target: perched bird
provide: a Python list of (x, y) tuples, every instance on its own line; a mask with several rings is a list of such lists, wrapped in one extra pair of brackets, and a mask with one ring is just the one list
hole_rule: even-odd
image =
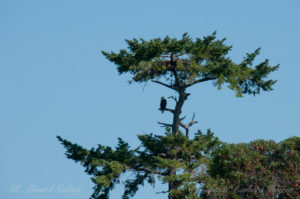
[(160, 109), (162, 113), (163, 113), (166, 108), (167, 102), (167, 100), (163, 97), (161, 97), (160, 105)]

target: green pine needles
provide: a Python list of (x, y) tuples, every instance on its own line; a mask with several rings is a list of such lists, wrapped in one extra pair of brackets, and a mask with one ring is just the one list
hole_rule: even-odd
[[(66, 157), (82, 164), (86, 168), (85, 172), (92, 176), (92, 180), (95, 184), (94, 191), (92, 198), (103, 199), (108, 199), (110, 191), (114, 188), (116, 184), (120, 183), (120, 175), (126, 172), (130, 172), (134, 174), (134, 179), (127, 179), (124, 183), (125, 190), (122, 198), (127, 199), (134, 195), (140, 186), (147, 182), (154, 185), (157, 178), (163, 183), (173, 182), (178, 189), (171, 190), (169, 194), (176, 198), (185, 198), (186, 195), (189, 198), (200, 193), (196, 186), (204, 182), (206, 169), (205, 165), (209, 162), (209, 154), (216, 149), (220, 142), (209, 129), (205, 135), (200, 131), (196, 133), (194, 139), (190, 140), (181, 133), (175, 137), (171, 132), (168, 128), (165, 136), (151, 135), (139, 135), (138, 137), (141, 143), (141, 146), (133, 150), (130, 149), (128, 144), (119, 138), (119, 143), (115, 149), (100, 145), (96, 148), (88, 150), (61, 138), (57, 137), (67, 150)], [(170, 166), (181, 172), (174, 174), (170, 174), (169, 170)]]
[(260, 48), (246, 55), (241, 63), (235, 63), (227, 56), (232, 47), (224, 44), (225, 39), (220, 40), (216, 40), (216, 31), (211, 35), (202, 38), (196, 38), (195, 42), (187, 33), (183, 34), (182, 39), (178, 40), (175, 38), (166, 37), (163, 39), (158, 38), (147, 41), (140, 39), (126, 40), (128, 46), (128, 50), (121, 49), (119, 53), (101, 51), (107, 59), (116, 64), (119, 73), (132, 73), (134, 82), (142, 82), (150, 80), (158, 80), (162, 78), (169, 82), (170, 86), (175, 88), (179, 86), (187, 88), (197, 83), (205, 81), (213, 80), (214, 84), (220, 88), (224, 83), (228, 83), (228, 87), (236, 92), (237, 96), (242, 96), (242, 94), (259, 94), (261, 89), (264, 91), (272, 90), (272, 87), (276, 81), (272, 80), (265, 80), (269, 73), (278, 69), (279, 65), (274, 66), (270, 66), (267, 59), (263, 62), (253, 67), (253, 62), (255, 58), (260, 52)]
[[(66, 156), (85, 167), (85, 171), (91, 178), (95, 185), (91, 199), (109, 199), (110, 191), (114, 189), (116, 184), (122, 183), (125, 189), (122, 198), (127, 199), (134, 196), (140, 187), (147, 183), (154, 186), (158, 181), (168, 184), (168, 189), (163, 192), (171, 199), (217, 199), (238, 198), (242, 199), (259, 198), (300, 198), (300, 175), (299, 171), (300, 161), (300, 137), (293, 137), (278, 143), (273, 141), (257, 140), (249, 143), (229, 144), (222, 142), (209, 130), (205, 133), (199, 131), (194, 134), (193, 138), (189, 138), (189, 128), (196, 123), (194, 114), (190, 122), (184, 122), (185, 118), (181, 116), (184, 103), (191, 94), (186, 92), (189, 87), (202, 82), (210, 81), (219, 89), (225, 84), (240, 97), (246, 94), (258, 94), (262, 91), (271, 91), (276, 81), (268, 78), (269, 74), (278, 69), (279, 65), (270, 66), (268, 59), (254, 66), (254, 60), (259, 53), (260, 48), (246, 55), (241, 63), (236, 63), (229, 58), (228, 54), (232, 47), (224, 44), (225, 39), (217, 40), (215, 31), (213, 34), (202, 38), (193, 39), (185, 33), (181, 39), (166, 37), (162, 39), (158, 38), (147, 41), (143, 39), (126, 40), (129, 49), (124, 49), (117, 53), (101, 51), (106, 58), (117, 65), (117, 69), (120, 74), (129, 73), (133, 76), (131, 81), (140, 83), (150, 81), (159, 84), (175, 91), (177, 96), (168, 97), (175, 101), (175, 108), (163, 107), (163, 111), (173, 114), (173, 119), (171, 123), (158, 122), (165, 128), (165, 135), (146, 134), (137, 136), (141, 143), (138, 148), (132, 149), (128, 143), (119, 138), (118, 144), (114, 149), (100, 144), (97, 148), (87, 149), (56, 136), (66, 149)], [(131, 173), (133, 177), (121, 182), (121, 176), (125, 173)]]

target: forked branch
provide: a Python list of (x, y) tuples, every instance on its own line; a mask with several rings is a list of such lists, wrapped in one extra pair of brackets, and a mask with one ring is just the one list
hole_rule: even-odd
[(189, 128), (194, 124), (199, 122), (194, 120), (195, 116), (195, 114), (194, 112), (192, 119), (188, 124), (185, 124), (181, 121), (186, 117), (181, 118), (179, 124), (179, 125), (185, 129), (186, 133), (186, 137), (188, 138), (189, 134)]
[(169, 96), (168, 99), (173, 99), (177, 104), (178, 101), (176, 97), (177, 96)]

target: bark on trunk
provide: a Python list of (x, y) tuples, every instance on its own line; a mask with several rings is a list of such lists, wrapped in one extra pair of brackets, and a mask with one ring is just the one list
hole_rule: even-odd
[(177, 103), (176, 104), (173, 116), (173, 118), (172, 131), (173, 135), (178, 135), (179, 127), (180, 118), (181, 110), (183, 106), (184, 102), (186, 98), (186, 96), (185, 89), (181, 89), (178, 91), (179, 95), (179, 99)]
[[(186, 100), (186, 96), (185, 89), (179, 89), (178, 91), (179, 95), (179, 99), (176, 103), (175, 110), (174, 108), (173, 118), (172, 131), (173, 135), (178, 135), (179, 128), (180, 118), (181, 111), (185, 100)], [(168, 189), (169, 193), (168, 195), (168, 199), (175, 199), (175, 197), (172, 197), (169, 192), (177, 188), (174, 182), (169, 182), (169, 186)], [(173, 167), (169, 168), (169, 174), (172, 175), (176, 175), (176, 171)]]

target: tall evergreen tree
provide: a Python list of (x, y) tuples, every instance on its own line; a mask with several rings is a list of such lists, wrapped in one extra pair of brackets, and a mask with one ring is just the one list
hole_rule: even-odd
[[(143, 39), (126, 40), (129, 49), (122, 49), (119, 53), (102, 51), (103, 55), (109, 60), (117, 65), (117, 69), (120, 74), (129, 73), (133, 76), (131, 82), (141, 83), (149, 81), (159, 84), (175, 91), (179, 95), (170, 97), (175, 101), (175, 107), (163, 109), (173, 114), (173, 121), (169, 123), (158, 122), (166, 128), (166, 136), (151, 135), (138, 135), (142, 147), (135, 149), (130, 149), (129, 144), (120, 139), (118, 146), (114, 149), (101, 145), (90, 150), (85, 149), (58, 136), (58, 138), (67, 149), (66, 154), (68, 158), (78, 161), (85, 167), (88, 174), (93, 176), (92, 179), (95, 184), (93, 198), (109, 199), (109, 193), (120, 180), (120, 174), (128, 171), (135, 173), (135, 178), (126, 180), (123, 198), (128, 198), (136, 193), (139, 185), (143, 185), (145, 180), (151, 184), (155, 183), (156, 176), (164, 183), (169, 183), (167, 192), (169, 199), (208, 197), (200, 193), (210, 177), (208, 165), (212, 165), (212, 157), (224, 144), (217, 139), (209, 129), (205, 135), (200, 130), (195, 135), (193, 139), (189, 139), (189, 127), (198, 122), (193, 119), (187, 123), (182, 122), (186, 118), (181, 116), (183, 106), (189, 95), (187, 89), (192, 86), (203, 82), (210, 81), (219, 89), (224, 85), (234, 91), (237, 97), (241, 97), (245, 94), (258, 94), (262, 91), (270, 91), (276, 81), (267, 78), (270, 73), (278, 69), (279, 65), (270, 66), (268, 59), (256, 65), (252, 64), (260, 51), (260, 47), (252, 53), (247, 53), (242, 62), (237, 63), (230, 59), (228, 54), (232, 47), (224, 44), (225, 39), (220, 40), (216, 39), (216, 32), (203, 38), (192, 39), (186, 32), (181, 39), (167, 37), (163, 38), (157, 38), (147, 41)], [(185, 132), (185, 136), (180, 130), (180, 126)], [(219, 168), (216, 163), (212, 168)], [(211, 172), (216, 172), (212, 169)]]

